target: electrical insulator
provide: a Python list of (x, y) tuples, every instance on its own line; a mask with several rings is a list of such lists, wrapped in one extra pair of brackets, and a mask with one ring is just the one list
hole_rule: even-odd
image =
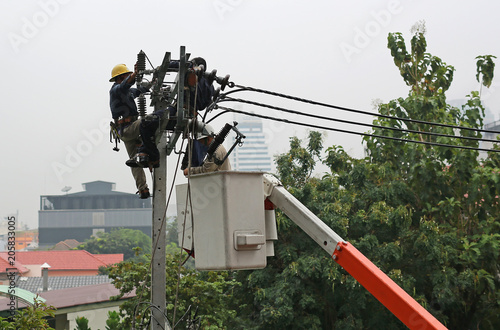
[(141, 50), (137, 55), (137, 70), (140, 74), (139, 73), (136, 77), (136, 82), (139, 83), (141, 82), (142, 78), (142, 73), (146, 68), (146, 54)]
[(146, 99), (144, 95), (140, 95), (138, 98), (138, 111), (141, 118), (144, 118), (146, 115)]
[(208, 158), (212, 157), (213, 154), (216, 150), (224, 141), (230, 131), (232, 127), (230, 124), (226, 123), (225, 125), (217, 135), (212, 142), (208, 148), (207, 153)]

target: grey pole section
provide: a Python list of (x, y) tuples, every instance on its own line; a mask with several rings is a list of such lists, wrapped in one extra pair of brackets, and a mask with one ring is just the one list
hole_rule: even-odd
[(151, 301), (154, 306), (151, 310), (152, 314), (151, 325), (151, 330), (171, 329), (165, 319), (166, 310), (166, 229), (163, 224), (166, 206), (166, 149), (166, 137), (164, 132), (158, 145), (160, 156), (159, 168), (154, 169), (153, 215), (152, 218), (152, 245), (151, 276)]
[[(160, 141), (157, 144), (160, 156), (159, 167), (154, 170), (153, 208), (152, 225), (152, 249), (151, 272), (151, 297), (152, 309), (151, 330), (171, 329), (166, 316), (166, 229), (163, 223), (166, 210), (167, 191), (166, 182), (167, 173), (166, 169), (167, 157), (169, 153), (173, 150), (173, 146), (167, 152), (167, 137), (165, 131), (161, 131)], [(182, 133), (187, 121), (184, 115), (184, 76), (186, 72), (186, 60), (185, 47), (181, 45), (177, 87), (177, 126), (175, 130), (172, 144), (174, 145), (177, 140)], [(163, 80), (164, 74), (168, 69), (168, 63), (171, 55), (167, 53), (164, 59), (160, 72), (160, 87)], [(165, 105), (158, 101), (155, 105), (155, 110)]]

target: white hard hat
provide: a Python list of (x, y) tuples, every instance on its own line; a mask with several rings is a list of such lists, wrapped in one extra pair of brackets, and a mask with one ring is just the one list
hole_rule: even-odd
[(202, 131), (197, 133), (196, 138), (198, 140), (211, 136), (215, 136), (215, 132), (212, 126), (208, 124), (207, 124), (203, 127)]

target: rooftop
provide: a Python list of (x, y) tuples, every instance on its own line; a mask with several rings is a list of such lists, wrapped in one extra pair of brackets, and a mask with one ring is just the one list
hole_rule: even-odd
[(9, 271), (7, 270), (17, 269), (17, 273), (22, 274), (27, 273), (29, 270), (17, 261), (13, 261), (13, 264), (11, 264), (12, 259), (10, 260), (8, 259), (8, 255), (9, 254), (5, 253), (7, 255), (5, 258), (1, 257), (0, 258), (0, 273), (5, 273)]
[(133, 193), (128, 193), (115, 191), (115, 183), (103, 181), (94, 181), (81, 184), (84, 190), (79, 192), (69, 193), (71, 187), (62, 188), (67, 194), (59, 195), (44, 195), (40, 196), (40, 210), (44, 211), (76, 209), (119, 209), (128, 208), (132, 209), (141, 208), (151, 208), (151, 201), (148, 199), (144, 200), (139, 198), (137, 194)]
[[(50, 291), (71, 288), (107, 283), (111, 283), (112, 280), (106, 275), (97, 275), (93, 276), (54, 276), (56, 277), (48, 276), (48, 290)], [(43, 286), (43, 277), (20, 277), (16, 284), (16, 288), (23, 289), (34, 293), (38, 293), (42, 292)]]
[[(102, 266), (105, 266), (117, 263), (123, 261), (123, 254), (107, 254), (95, 255), (83, 250), (70, 250), (66, 251), (16, 251), (16, 264), (22, 267), (22, 265), (41, 265), (47, 262), (50, 266), (50, 270), (95, 270)], [(9, 265), (8, 252), (0, 252), (0, 259), (7, 263), (10, 269), (13, 267)], [(5, 263), (2, 262), (0, 271), (4, 270)]]
[(77, 247), (77, 246), (81, 244), (81, 243), (74, 239), (67, 239), (63, 241), (61, 241), (55, 245), (52, 249), (53, 250), (70, 250)]
[[(114, 287), (111, 283), (105, 283), (101, 284), (93, 285), (42, 292), (38, 295), (45, 299), (47, 305), (51, 305), (58, 309), (67, 308), (77, 306), (88, 305), (98, 303), (109, 302), (111, 296), (115, 296), (119, 294), (119, 290)], [(9, 305), (7, 303), (9, 298), (4, 299), (0, 299), (0, 311), (9, 309)], [(126, 299), (134, 297), (136, 295), (134, 291), (120, 299)], [(27, 305), (21, 302), (20, 301), (19, 306), (21, 308)]]

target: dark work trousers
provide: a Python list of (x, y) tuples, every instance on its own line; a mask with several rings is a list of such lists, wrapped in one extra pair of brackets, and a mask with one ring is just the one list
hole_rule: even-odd
[(140, 134), (142, 138), (143, 144), (139, 148), (138, 153), (145, 153), (149, 155), (149, 159), (152, 163), (159, 159), (159, 152), (156, 145), (155, 140), (155, 134), (160, 122), (161, 117), (163, 116), (164, 110), (159, 110), (141, 120), (140, 129)]

